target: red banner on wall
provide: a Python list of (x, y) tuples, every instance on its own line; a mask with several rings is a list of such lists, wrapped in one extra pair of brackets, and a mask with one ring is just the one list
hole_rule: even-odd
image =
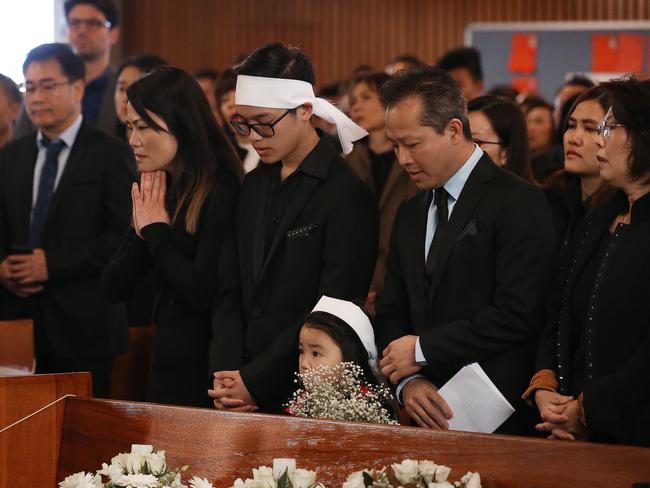
[(512, 41), (509, 62), (509, 72), (516, 73), (531, 74), (535, 72), (537, 59), (537, 47), (538, 43), (537, 36), (534, 34), (515, 33), (512, 37)]
[(616, 35), (602, 34), (592, 36), (592, 71), (597, 72), (641, 72), (643, 64), (643, 56), (644, 44), (642, 35), (632, 34), (620, 34)]

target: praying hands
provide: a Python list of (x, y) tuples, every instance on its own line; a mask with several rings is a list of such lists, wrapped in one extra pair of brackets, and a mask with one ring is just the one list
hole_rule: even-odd
[(133, 204), (132, 217), (132, 224), (138, 236), (142, 239), (141, 230), (148, 225), (155, 223), (161, 223), (170, 224), (170, 218), (165, 206), (166, 186), (166, 174), (164, 171), (142, 172), (139, 186), (135, 181), (132, 186), (132, 200)]
[(538, 390), (535, 395), (535, 401), (537, 405), (543, 422), (536, 425), (537, 431), (544, 431), (549, 433), (548, 438), (564, 440), (584, 440), (587, 436), (587, 428), (585, 424), (582, 403), (573, 397), (561, 395), (555, 392), (544, 390)]
[(259, 410), (258, 407), (244, 383), (239, 372), (240, 371), (220, 371), (214, 373), (213, 389), (208, 389), (208, 394), (213, 400), (215, 408), (222, 410), (238, 411), (242, 412)]

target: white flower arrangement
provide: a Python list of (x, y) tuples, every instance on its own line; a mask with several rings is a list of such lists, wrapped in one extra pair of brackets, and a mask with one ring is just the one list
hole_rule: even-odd
[[(82, 472), (69, 476), (63, 481), (59, 483), (59, 488), (188, 488), (182, 483), (181, 473), (187, 470), (188, 466), (170, 470), (166, 464), (165, 451), (154, 451), (153, 446), (133, 444), (130, 453), (121, 453), (113, 457), (110, 465), (102, 462), (102, 469), (95, 474)], [(191, 488), (212, 488), (211, 484), (204, 480), (195, 477), (190, 483)], [(104, 484), (102, 480), (103, 475), (109, 480)]]
[(353, 362), (344, 362), (332, 367), (322, 366), (309, 370), (302, 374), (298, 373), (295, 382), (303, 386), (295, 392), (286, 407), (288, 413), (295, 416), (305, 417), (399, 425), (384, 405), (393, 400), (389, 389), (383, 385), (378, 386), (369, 384), (362, 381), (363, 371), (361, 367)]
[(294, 459), (273, 459), (273, 468), (262, 466), (252, 469), (253, 479), (237, 479), (231, 488), (325, 488), (322, 484), (317, 481), (317, 472), (311, 470), (296, 468)]
[(410, 488), (481, 488), (481, 479), (478, 472), (467, 472), (460, 480), (453, 483), (448, 480), (451, 468), (443, 465), (436, 465), (433, 461), (423, 460), (419, 461), (408, 459), (398, 464), (393, 464), (377, 470), (363, 470), (352, 473), (343, 484), (341, 488), (400, 488), (408, 486)]

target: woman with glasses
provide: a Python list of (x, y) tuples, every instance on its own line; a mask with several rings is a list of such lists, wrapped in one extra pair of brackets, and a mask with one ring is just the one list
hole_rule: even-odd
[(501, 166), (529, 182), (533, 182), (528, 144), (528, 139), (525, 119), (519, 108), (513, 102), (501, 97), (486, 95), (474, 99), (468, 103), (468, 114), (473, 140), (497, 165)]
[(541, 420), (536, 429), (560, 439), (583, 439), (604, 442), (650, 446), (650, 233), (650, 82), (624, 79), (600, 84), (610, 106), (598, 128), (596, 159), (602, 179), (618, 190), (611, 200), (589, 213), (574, 236), (567, 268), (561, 279), (565, 289), (553, 299), (547, 327), (538, 352), (537, 370), (526, 395), (539, 409)]
[(177, 68), (161, 66), (128, 87), (127, 125), (141, 180), (132, 187), (132, 228), (122, 246), (105, 268), (103, 277), (105, 288), (111, 300), (117, 302), (129, 299), (139, 282), (153, 269), (161, 285), (152, 317), (156, 326), (153, 343), (153, 367), (148, 396), (149, 401), (182, 405), (207, 406), (206, 377), (208, 366), (208, 348), (211, 338), (211, 306), (222, 306), (232, 295), (236, 307), (238, 295), (230, 292), (230, 275), (226, 276), (220, 257), (234, 239), (233, 223), (241, 169), (234, 151), (216, 122), (201, 88), (191, 75)]
[(382, 289), (385, 271), (385, 261), (387, 256), (391, 230), (397, 210), (402, 202), (416, 193), (417, 189), (409, 176), (399, 165), (391, 142), (386, 135), (385, 122), (385, 114), (386, 108), (380, 99), (379, 92), (383, 84), (391, 78), (383, 72), (371, 72), (357, 76), (351, 84), (349, 94), (350, 115), (353, 121), (370, 133), (366, 138), (357, 143), (351, 153), (345, 158), (358, 175), (374, 192), (379, 206), (380, 218), (380, 229), (378, 257), (370, 292), (366, 304), (373, 311), (376, 297)]

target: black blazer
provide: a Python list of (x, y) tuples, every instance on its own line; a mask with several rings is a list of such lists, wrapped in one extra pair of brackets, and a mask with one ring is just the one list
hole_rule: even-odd
[[(630, 225), (620, 227), (619, 237), (613, 237), (604, 259), (605, 266), (600, 269), (600, 263), (594, 263), (598, 269), (591, 293), (591, 299), (585, 319), (591, 326), (581, 332), (584, 336), (584, 377), (583, 403), (591, 440), (597, 441), (650, 446), (650, 194), (646, 194), (633, 204)], [(578, 396), (581, 392), (570, 390), (573, 363), (571, 339), (575, 327), (583, 327), (572, 320), (572, 303), (581, 274), (594, 258), (594, 252), (604, 238), (608, 238), (609, 228), (617, 215), (627, 211), (628, 203), (626, 195), (621, 192), (608, 202), (589, 213), (576, 233), (565, 274), (559, 280), (558, 291), (550, 302), (548, 322), (538, 350), (537, 370), (550, 369), (556, 372), (562, 393)]]
[(303, 318), (323, 294), (343, 299), (364, 301), (368, 292), (376, 260), (378, 240), (378, 211), (376, 199), (372, 192), (337, 154), (329, 141), (322, 139), (296, 170), (304, 172), (280, 223), (266, 259), (264, 255), (265, 211), (271, 172), (263, 164), (248, 174), (244, 181), (238, 205), (236, 226), (240, 276), (245, 324), (242, 320), (233, 320), (232, 308), (228, 319), (219, 310), (215, 310), (214, 333), (211, 355), (211, 370), (239, 369), (249, 390), (263, 408), (274, 409), (287, 400), (292, 388), (293, 372), (297, 370), (298, 353), (297, 336)]
[[(112, 307), (104, 295), (100, 279), (104, 265), (117, 248), (130, 222), (130, 187), (135, 175), (135, 166), (131, 149), (125, 144), (82, 122), (48, 212), (44, 226), (42, 247), (46, 256), (49, 278), (44, 291), (29, 300), (21, 299), (2, 289), (0, 293), (2, 315), (7, 319), (34, 315), (36, 327), (46, 334), (55, 352), (63, 357), (90, 356), (109, 356), (125, 350), (127, 336), (123, 307)], [(34, 169), (37, 156), (36, 132), (8, 144), (0, 160), (0, 261), (8, 255), (10, 245), (26, 245), (29, 239)]]
[[(206, 199), (201, 210), (197, 232), (191, 236), (185, 231), (186, 204), (171, 226), (161, 223), (150, 224), (142, 229), (143, 241), (130, 229), (122, 246), (106, 266), (103, 277), (105, 288), (111, 300), (117, 302), (128, 300), (149, 272), (153, 272), (160, 287), (153, 313), (153, 319), (156, 327), (153, 344), (153, 369), (147, 399), (160, 403), (200, 406), (208, 406), (207, 388), (208, 350), (211, 339), (211, 307), (216, 295), (221, 300), (233, 299), (239, 303), (236, 287), (225, 288), (222, 258), (224, 248), (232, 249), (234, 245), (234, 213), (240, 183), (235, 176), (226, 173), (215, 190)], [(173, 204), (168, 209), (173, 216)]]
[[(536, 343), (542, 323), (542, 308), (554, 259), (555, 240), (550, 212), (542, 192), (496, 165), (484, 154), (473, 170), (454, 207), (439, 254), (429, 292), (425, 291), (425, 239), (428, 205), (428, 191), (421, 192), (401, 205), (393, 228), (384, 291), (380, 295), (377, 306), (376, 335), (381, 349), (394, 339), (410, 334), (417, 335), (428, 364), (422, 372), (439, 388), (463, 366), (477, 361), (517, 411), (523, 406), (520, 397), (530, 378)], [(515, 414), (502, 426), (501, 431), (517, 433), (524, 431), (524, 421)]]

